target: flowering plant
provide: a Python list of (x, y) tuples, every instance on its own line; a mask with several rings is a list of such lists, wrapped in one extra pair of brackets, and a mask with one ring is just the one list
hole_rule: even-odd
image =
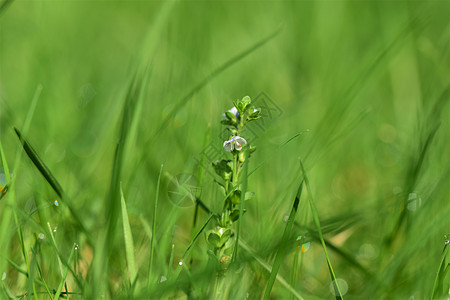
[(214, 247), (213, 253), (219, 263), (226, 269), (231, 259), (236, 240), (233, 225), (239, 219), (240, 213), (239, 205), (242, 199), (247, 200), (253, 197), (254, 193), (245, 191), (243, 193), (240, 178), (244, 164), (248, 163), (248, 159), (255, 148), (249, 144), (247, 140), (242, 136), (244, 127), (250, 122), (260, 118), (260, 109), (252, 106), (250, 97), (247, 96), (234, 102), (234, 107), (227, 111), (223, 114), (221, 123), (227, 126), (229, 133), (229, 138), (223, 144), (224, 151), (232, 155), (232, 159), (224, 159), (215, 161), (212, 165), (216, 173), (221, 177), (222, 181), (218, 183), (224, 195), (225, 199), (222, 212), (216, 215), (217, 224), (215, 228), (208, 231), (206, 235), (208, 243)]

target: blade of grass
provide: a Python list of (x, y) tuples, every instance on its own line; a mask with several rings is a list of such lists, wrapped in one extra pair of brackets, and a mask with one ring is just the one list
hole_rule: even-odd
[(285, 255), (287, 242), (291, 232), (294, 224), (295, 216), (297, 212), (303, 187), (303, 179), (300, 184), (292, 206), (292, 208), (288, 220), (281, 239), (281, 242), (278, 248), (274, 263), (273, 264), (269, 279), (265, 290), (263, 299), (268, 300), (275, 281), (276, 277)]
[(24, 137), (20, 131), (15, 127), (13, 127), (26, 153), (30, 159), (45, 179), (51, 186), (57, 195), (60, 197), (62, 204), (66, 205), (74, 220), (78, 226), (86, 236), (90, 244), (92, 244), (89, 231), (86, 229), (77, 213), (68, 200), (68, 196), (67, 196), (59, 183), (53, 175), (49, 169), (31, 145)]
[[(56, 242), (53, 233), (53, 231), (49, 222), (47, 222), (48, 227), (48, 231), (51, 237), (51, 239), (54, 245), (56, 246)], [(58, 264), (61, 277), (63, 276), (63, 266), (60, 258), (57, 255)]]
[(175, 246), (172, 242), (171, 247), (171, 249), (169, 257), (168, 268), (167, 277), (168, 279), (171, 275), (172, 271), (173, 260), (174, 254), (174, 250)]
[(193, 239), (188, 246), (183, 255), (175, 271), (175, 278), (177, 278), (180, 273), (182, 269), (182, 265), (184, 264), (192, 249), (201, 234), (214, 216), (215, 215), (211, 214), (204, 224), (197, 233)]
[[(370, 63), (362, 68), (355, 77), (351, 80), (349, 85), (345, 87), (336, 97), (340, 101), (333, 101), (333, 105), (331, 105), (323, 115), (322, 120), (317, 124), (320, 124), (316, 131), (316, 139), (312, 141), (308, 151), (304, 157), (305, 161), (309, 157), (311, 153), (317, 153), (319, 156), (323, 150), (322, 149), (318, 150), (319, 142), (318, 138), (327, 141), (327, 143), (331, 140), (334, 133), (340, 128), (339, 124), (348, 111), (352, 106), (350, 105), (357, 97), (376, 70), (380, 67), (381, 63), (387, 63), (390, 54), (394, 53), (394, 50), (400, 51), (402, 42), (406, 41), (411, 32), (419, 27), (418, 25), (424, 26), (420, 24), (417, 17), (406, 24), (402, 30), (397, 33), (395, 37), (388, 44), (384, 46)], [(346, 101), (347, 105), (343, 106), (338, 103), (342, 103), (342, 101)]]
[[(289, 285), (295, 288), (295, 283), (297, 279), (297, 272), (299, 268), (299, 256), (303, 254), (302, 253), (299, 246), (298, 249), (294, 251), (293, 267), (291, 270), (291, 274), (290, 278)], [(294, 295), (293, 296), (292, 294), (291, 299), (294, 299)]]
[[(205, 135), (203, 146), (203, 151), (202, 151), (199, 165), (197, 186), (202, 187), (204, 168), (206, 156), (205, 150), (209, 142), (210, 142), (211, 129), (208, 125), (208, 128)], [(192, 231), (191, 235), (194, 236), (197, 223), (199, 203), (196, 199), (199, 199), (201, 195), (201, 189), (197, 189), (196, 192), (196, 196), (195, 194), (196, 200), (194, 213)]]
[[(257, 261), (265, 270), (269, 272), (269, 275), (272, 271), (272, 267), (264, 261), (261, 257), (257, 255), (253, 249), (244, 241), (240, 239), (239, 243), (242, 249), (249, 253), (251, 257)], [(303, 300), (304, 298), (288, 283), (286, 279), (279, 274), (276, 275), (276, 280), (289, 291), (292, 295), (298, 299)]]
[(4, 295), (10, 299), (17, 299), (17, 295), (16, 297), (11, 290), (7, 285), (6, 282), (2, 281), (2, 287), (6, 295)]
[[(405, 177), (405, 181), (404, 185), (408, 193), (412, 191), (418, 180), (423, 164), (426, 155), (429, 150), (431, 144), (440, 126), (440, 123), (438, 123), (430, 130), (426, 139), (420, 147), (420, 152), (419, 157), (410, 164), (407, 176)], [(391, 234), (387, 238), (385, 242), (385, 246), (388, 247), (392, 246), (394, 240), (400, 233), (400, 229), (405, 221), (408, 213), (407, 206), (407, 197), (404, 197), (402, 210), (396, 222), (396, 224)]]
[(36, 252), (37, 242), (36, 240), (34, 247), (35, 248), (32, 248), (30, 252), (31, 260), (29, 268), (27, 288), (28, 297), (31, 298), (32, 295), (36, 300), (38, 300), (37, 296), (36, 287), (34, 281), (35, 272), (37, 263), (37, 254)]
[(178, 111), (186, 105), (193, 96), (197, 93), (204, 87), (213, 79), (220, 74), (230, 67), (249, 55), (258, 49), (277, 36), (281, 31), (283, 27), (279, 26), (277, 29), (262, 39), (258, 41), (237, 55), (231, 58), (209, 74), (209, 75), (200, 82), (180, 100), (168, 114), (162, 122), (160, 127), (155, 133), (155, 137), (159, 135), (167, 126), (170, 120), (176, 115)]
[(123, 163), (125, 156), (125, 148), (129, 131), (137, 101), (141, 94), (141, 90), (143, 82), (144, 75), (137, 70), (128, 86), (128, 90), (123, 104), (121, 124), (119, 130), (119, 139), (116, 146), (113, 163), (109, 188), (105, 201), (105, 212), (106, 228), (102, 239), (99, 240), (96, 249), (96, 254), (94, 257), (94, 261), (90, 268), (93, 270), (93, 279), (91, 283), (90, 288), (87, 293), (89, 297), (97, 297), (102, 294), (105, 297), (106, 286), (108, 282), (107, 278), (109, 262), (112, 257), (115, 241), (115, 236), (117, 221), (119, 215), (121, 202), (120, 199), (120, 185), (122, 174)]
[[(69, 268), (67, 266), (66, 269), (61, 280), (57, 290), (56, 291), (54, 296), (53, 299), (59, 299), (63, 287), (66, 281), (67, 276), (69, 272)], [(77, 244), (74, 244), (71, 252), (68, 259), (68, 264), (70, 264), (75, 251), (76, 245)]]
[(271, 154), (267, 155), (264, 160), (261, 161), (253, 170), (248, 173), (248, 176), (251, 176), (254, 172), (262, 166), (269, 160), (271, 159), (271, 157), (277, 153), (279, 153), (279, 149), (288, 144), (292, 141), (300, 136), (305, 133), (309, 132), (309, 130), (307, 129), (296, 134), (284, 142), (278, 145), (275, 150), (273, 150)]
[(49, 233), (52, 238), (50, 239), (52, 246), (56, 252), (60, 270), (60, 274), (63, 278), (63, 270), (62, 265), (69, 269), (77, 284), (79, 288), (83, 291), (84, 289), (83, 282), (76, 272), (71, 266), (68, 260), (65, 259), (65, 258), (59, 250), (58, 245), (57, 247), (56, 241), (53, 235), (52, 229), (49, 223), (47, 223)]
[[(262, 258), (257, 255), (256, 254), (254, 250), (252, 250), (250, 246), (241, 238), (239, 242), (240, 247), (248, 253), (265, 269), (266, 269), (270, 274), (272, 270), (271, 266), (266, 263)], [(288, 290), (298, 299), (299, 299), (303, 300), (303, 296), (302, 298), (298, 293), (283, 277), (278, 274), (277, 273), (276, 280)], [(196, 201), (199, 205), (199, 207), (203, 209), (206, 213), (210, 214), (212, 213), (210, 209), (200, 200), (202, 199), (197, 198)]]
[(52, 298), (52, 294), (46, 282), (41, 269), (39, 264), (36, 258), (36, 265), (39, 277), (41, 280), (43, 284), (43, 286), (48, 295), (50, 299)]
[(137, 275), (136, 266), (135, 256), (134, 254), (135, 252), (133, 238), (131, 228), (128, 217), (128, 214), (122, 188), (122, 186), (120, 186), (121, 203), (122, 211), (123, 230), (125, 245), (126, 255), (129, 274), (130, 283), (133, 283), (135, 280)]
[(36, 167), (46, 180), (51, 186), (56, 193), (61, 199), (66, 198), (63, 189), (59, 183), (41, 159), (37, 153), (28, 141), (24, 137), (18, 129), (15, 126), (14, 129), (26, 153)]
[[(0, 257), (1, 257), (8, 262), (10, 266), (16, 270), (18, 272), (28, 277), (28, 275), (27, 271), (23, 269), (17, 264), (15, 262), (8, 258), (3, 256), (4, 255), (0, 255)], [(35, 277), (34, 281), (41, 286), (44, 286), (44, 283), (40, 280), (36, 278)]]
[(155, 242), (156, 232), (156, 222), (158, 203), (159, 199), (159, 195), (161, 176), (163, 168), (163, 164), (161, 164), (160, 170), (157, 182), (156, 191), (155, 201), (153, 215), (152, 233), (150, 251), (150, 260), (149, 265), (148, 278), (147, 287), (150, 288), (152, 280), (152, 271), (154, 255)]
[(338, 284), (336, 278), (327, 250), (325, 242), (323, 236), (321, 228), (319, 216), (317, 208), (315, 204), (309, 183), (309, 181), (305, 170), (302, 161), (300, 160), (301, 169), (302, 171), (305, 183), (309, 196), (308, 197), (311, 209), (314, 222), (317, 228), (317, 232), (324, 251), (328, 267), (330, 273), (331, 279), (335, 288), (336, 294), (336, 299), (343, 299), (343, 297)]
[(437, 270), (435, 279), (433, 285), (430, 298), (431, 300), (440, 297), (440, 295), (436, 295), (438, 292), (438, 286), (440, 286), (439, 282), (439, 278), (443, 283), (445, 269), (444, 268), (444, 264), (448, 253), (449, 245), (448, 241), (446, 241), (441, 255), (441, 258), (439, 266)]
[[(17, 232), (22, 253), (28, 272), (30, 266), (25, 244), (23, 233), (22, 229), (20, 225), (16, 210), (12, 210), (12, 211), (8, 209), (3, 213), (1, 226), (0, 233), (2, 240), (2, 249), (9, 249), (10, 235), (9, 230), (11, 215), (12, 214), (15, 224), (17, 228)], [(27, 132), (30, 127), (34, 112), (41, 94), (43, 88), (42, 85), (38, 85), (34, 94), (23, 125), (24, 132)], [(15, 188), (15, 182), (17, 175), (11, 178), (9, 171), (5, 175), (5, 177), (10, 190), (7, 203), (11, 206), (16, 205)], [(21, 161), (23, 148), (17, 150), (17, 155), (16, 155), (13, 169), (16, 174), (18, 173)], [(2, 162), (7, 165), (6, 159)], [(10, 169), (7, 167), (8, 171)]]

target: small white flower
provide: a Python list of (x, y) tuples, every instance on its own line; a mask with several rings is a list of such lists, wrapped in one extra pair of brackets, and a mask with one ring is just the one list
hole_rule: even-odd
[[(239, 114), (240, 115), (236, 107), (233, 107), (229, 110), (227, 111), (232, 113), (237, 117), (235, 118), (239, 118)], [(222, 114), (222, 119), (225, 119), (223, 120), (227, 119), (225, 114)]]
[(227, 141), (224, 142), (223, 146), (226, 152), (231, 152), (235, 149), (239, 151), (241, 150), (243, 145), (247, 144), (247, 142), (244, 138), (237, 136), (235, 136), (233, 137)]

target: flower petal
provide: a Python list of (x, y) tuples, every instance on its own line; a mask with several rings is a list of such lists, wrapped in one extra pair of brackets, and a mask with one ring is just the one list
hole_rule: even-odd
[(237, 142), (242, 145), (248, 144), (247, 143), (247, 142), (244, 138), (237, 136), (235, 138), (236, 142)]
[(237, 117), (239, 117), (239, 113), (236, 107), (234, 107), (229, 110), (228, 111), (232, 113)]
[(224, 150), (227, 152), (232, 152), (233, 150), (233, 143), (229, 140), (230, 141), (225, 141), (223, 145)]

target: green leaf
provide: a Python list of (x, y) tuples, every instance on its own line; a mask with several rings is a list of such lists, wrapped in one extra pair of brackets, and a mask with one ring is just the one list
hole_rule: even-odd
[(219, 234), (218, 234), (213, 230), (209, 230), (207, 234), (207, 242), (213, 246), (215, 248), (220, 248), (220, 238)]
[(235, 191), (231, 194), (229, 199), (230, 199), (233, 204), (239, 204), (241, 201), (241, 191), (237, 190)]
[(222, 178), (226, 181), (229, 180), (231, 180), (232, 172), (232, 161), (230, 160), (221, 160), (219, 161), (213, 162), (212, 165), (216, 173)]
[(232, 233), (231, 229), (225, 229), (219, 226), (214, 229), (208, 231), (207, 236), (207, 240), (209, 244), (216, 248), (221, 248), (229, 239)]
[(239, 100), (239, 98), (235, 103), (234, 101), (235, 106), (241, 115), (243, 115), (250, 106), (251, 104), (251, 100), (249, 96), (246, 96)]
[(225, 115), (228, 119), (229, 120), (235, 124), (237, 123), (237, 117), (231, 112), (227, 111), (226, 113), (225, 111)]
[(227, 120), (221, 120), (221, 124), (230, 126), (234, 126), (236, 124), (234, 123), (230, 120), (226, 119)]

